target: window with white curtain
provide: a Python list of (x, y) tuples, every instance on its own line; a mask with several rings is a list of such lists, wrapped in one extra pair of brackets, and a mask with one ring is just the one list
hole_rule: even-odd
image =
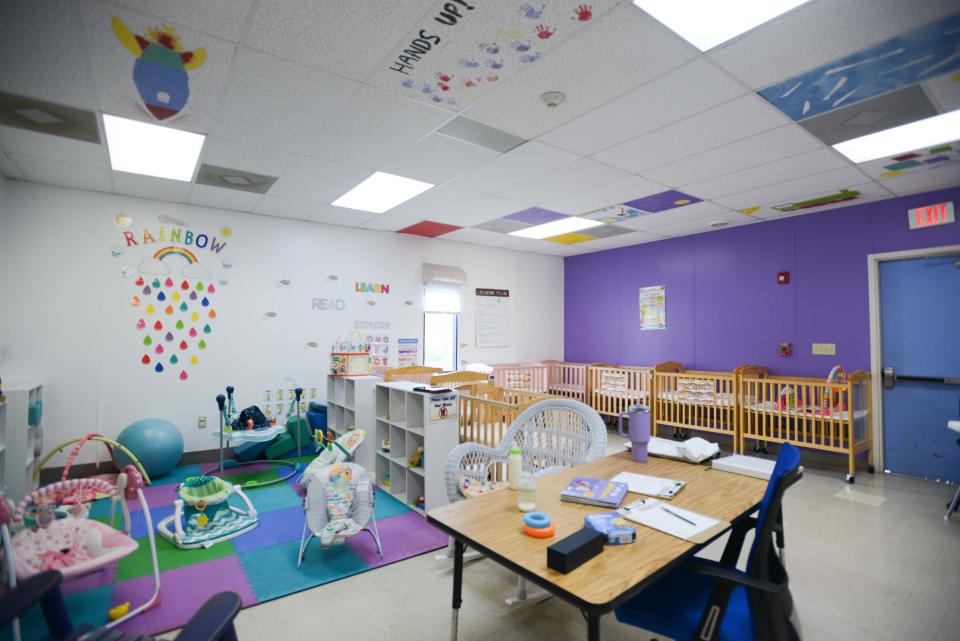
[(458, 335), (459, 315), (461, 307), (460, 286), (427, 284), (424, 291), (424, 366), (443, 368), (444, 372), (457, 370), (458, 356)]

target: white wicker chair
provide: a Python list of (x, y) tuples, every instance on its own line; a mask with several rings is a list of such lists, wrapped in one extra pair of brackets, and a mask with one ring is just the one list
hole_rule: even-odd
[[(563, 398), (550, 398), (536, 403), (521, 412), (509, 427), (500, 443), (494, 448), (476, 443), (463, 443), (451, 450), (446, 460), (445, 478), (449, 502), (455, 502), (464, 499), (458, 484), (458, 476), (462, 475), (480, 480), (489, 478), (491, 467), (497, 464), (506, 466), (510, 449), (516, 445), (523, 450), (522, 468), (539, 476), (597, 459), (605, 455), (607, 444), (607, 430), (602, 418), (593, 408), (579, 401)], [(506, 599), (508, 605), (549, 596), (546, 592), (536, 595), (527, 593), (524, 579), (518, 578), (517, 596)]]

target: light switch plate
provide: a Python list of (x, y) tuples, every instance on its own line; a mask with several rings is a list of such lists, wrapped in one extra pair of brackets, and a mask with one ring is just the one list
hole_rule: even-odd
[(207, 417), (205, 416), (199, 416), (198, 418), (197, 425), (198, 429), (203, 429), (207, 428)]
[(836, 355), (836, 345), (832, 343), (812, 343), (812, 354), (817, 355), (829, 355), (831, 356)]

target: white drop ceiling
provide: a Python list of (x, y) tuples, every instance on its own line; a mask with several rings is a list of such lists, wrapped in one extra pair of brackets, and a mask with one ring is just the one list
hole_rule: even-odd
[[(480, 39), (486, 20), (514, 25), (500, 30), (501, 56), (511, 54), (513, 36), (551, 17), (555, 35), (531, 42), (540, 59), (494, 75), (494, 68), (480, 68), (486, 85), (472, 94), (458, 85), (459, 103), (433, 102), (415, 85), (404, 93), (388, 66), (424, 25), (432, 29), (444, 3), (427, 0), (333, 2), (317, 0), (6, 0), (0, 4), (0, 91), (151, 122), (131, 80), (134, 58), (115, 38), (110, 21), (115, 15), (136, 34), (163, 23), (174, 27), (185, 52), (204, 47), (207, 61), (189, 73), (191, 95), (186, 111), (163, 125), (208, 134), (199, 162), (279, 177), (266, 195), (113, 172), (104, 146), (0, 126), (0, 172), (10, 178), (343, 226), (396, 231), (425, 220), (463, 227), (442, 239), (563, 256), (710, 231), (718, 220), (730, 227), (827, 209), (849, 203), (783, 212), (772, 205), (826, 196), (844, 188), (861, 192), (857, 203), (960, 184), (960, 161), (927, 170), (890, 175), (877, 163), (855, 166), (756, 94), (757, 90), (956, 12), (956, 0), (814, 0), (704, 55), (626, 0), (595, 1), (589, 21), (568, 10), (587, 3), (553, 1), (542, 18), (527, 18), (522, 1), (472, 0), (477, 10), (464, 16), (462, 33)], [(572, 245), (516, 237), (473, 227), (533, 207), (571, 215), (675, 189), (704, 201), (616, 223), (630, 232)], [(437, 187), (380, 215), (333, 207), (330, 203), (376, 170), (435, 183)], [(459, 115), (530, 140), (504, 154), (436, 132)], [(960, 108), (960, 79), (952, 73), (922, 83), (928, 98), (942, 111)], [(563, 91), (566, 101), (550, 110), (538, 98), (545, 91)]]

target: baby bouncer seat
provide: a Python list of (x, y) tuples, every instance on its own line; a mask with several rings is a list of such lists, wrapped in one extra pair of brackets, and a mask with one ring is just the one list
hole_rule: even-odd
[(380, 537), (374, 513), (374, 495), (373, 486), (369, 473), (356, 463), (341, 462), (316, 471), (309, 477), (304, 505), (305, 519), (298, 558), (298, 569), (301, 565), (308, 545), (313, 538), (318, 538), (323, 547), (340, 544), (364, 531), (372, 535), (379, 557), (383, 557)]
[[(201, 475), (187, 478), (177, 490), (179, 498), (174, 502), (174, 514), (160, 521), (157, 528), (160, 535), (177, 547), (184, 549), (208, 548), (215, 544), (241, 535), (255, 528), (258, 522), (256, 509), (241, 488), (217, 477)], [(245, 510), (229, 504), (228, 499), (234, 494), (245, 504)]]

